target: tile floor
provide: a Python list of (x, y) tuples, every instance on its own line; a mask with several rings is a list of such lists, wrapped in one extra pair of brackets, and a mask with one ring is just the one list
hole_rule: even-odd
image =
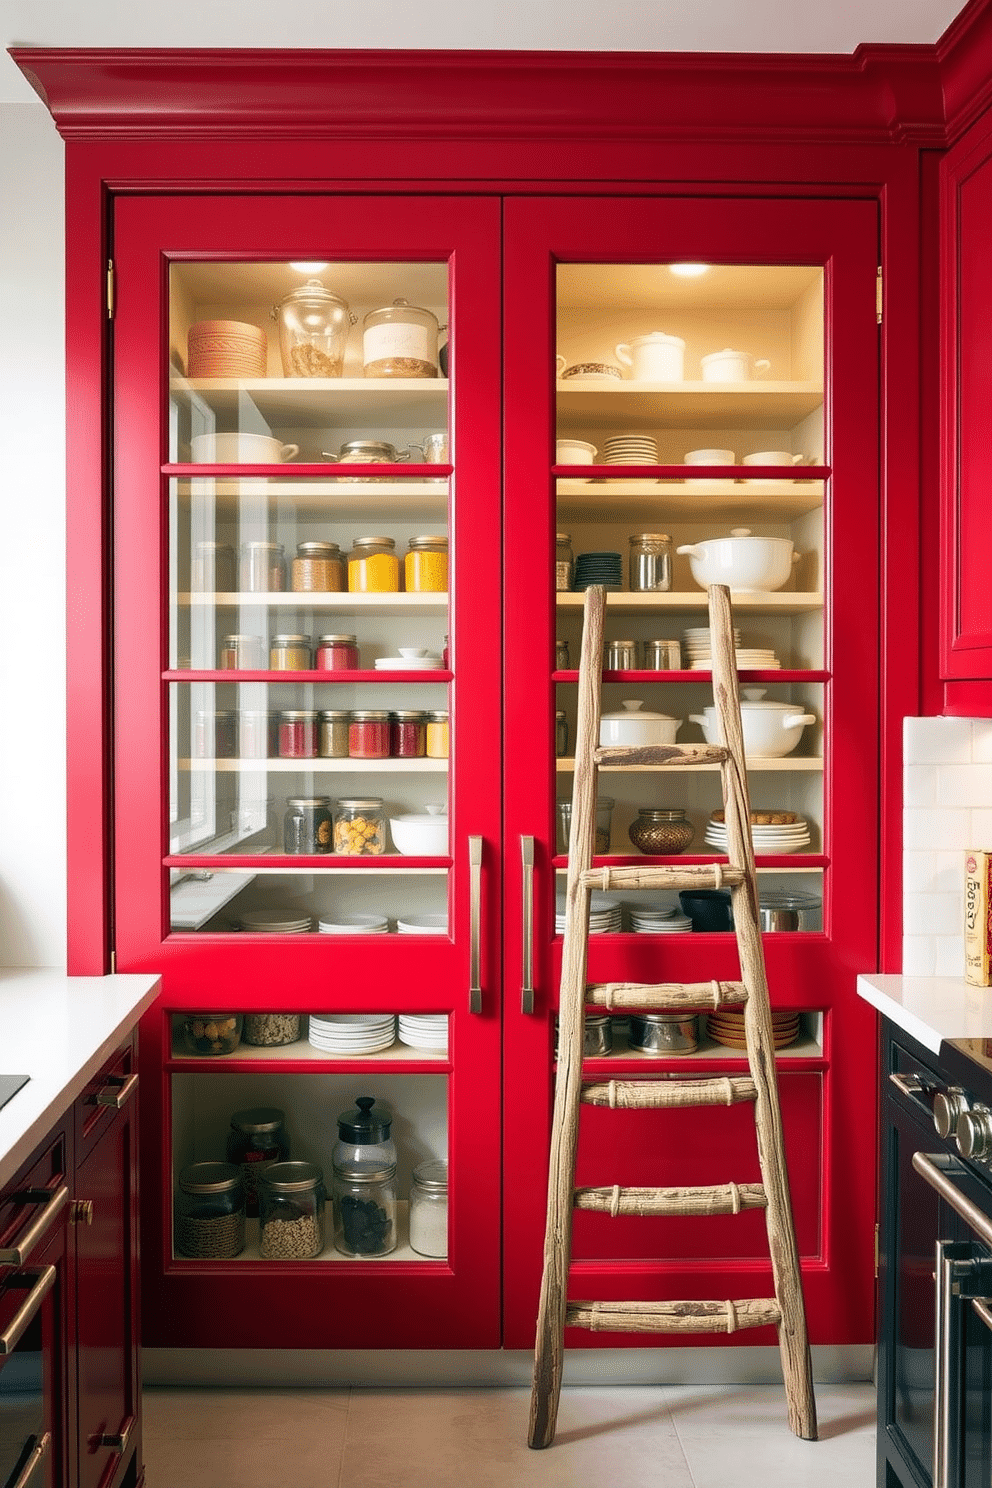
[(271, 1488), (275, 1484), (338, 1488), (590, 1488), (746, 1488), (872, 1488), (875, 1474), (875, 1395), (872, 1383), (816, 1386), (820, 1441), (797, 1441), (787, 1428), (781, 1387), (760, 1385), (572, 1386), (563, 1390), (556, 1442), (540, 1453), (525, 1446), (530, 1392), (519, 1388), (492, 1388), (255, 1390), (147, 1388), (144, 1395), (146, 1488)]

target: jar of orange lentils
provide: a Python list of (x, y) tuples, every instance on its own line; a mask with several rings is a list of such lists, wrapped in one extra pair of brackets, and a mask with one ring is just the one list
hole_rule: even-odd
[(348, 592), (371, 593), (400, 592), (400, 563), (395, 551), (395, 539), (385, 536), (370, 536), (356, 538), (348, 558)]
[(448, 538), (442, 535), (424, 535), (411, 537), (404, 561), (405, 587), (408, 592), (446, 592), (448, 587)]

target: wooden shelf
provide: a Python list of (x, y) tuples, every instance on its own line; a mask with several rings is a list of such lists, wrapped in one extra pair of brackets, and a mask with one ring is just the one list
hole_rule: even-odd
[[(707, 593), (700, 591), (674, 591), (666, 593), (611, 592), (607, 594), (607, 611), (627, 615), (649, 614), (661, 611), (679, 611), (706, 612), (708, 608)], [(733, 594), (734, 611), (750, 610), (761, 613), (798, 614), (822, 610), (824, 603), (823, 592), (780, 591), (773, 592)], [(569, 591), (556, 593), (557, 608), (581, 610), (584, 604), (584, 591)]]
[(608, 503), (608, 519), (639, 518), (717, 521), (731, 520), (745, 514), (750, 519), (788, 521), (820, 508), (824, 501), (823, 482), (746, 482), (741, 480), (709, 481), (698, 485), (662, 480), (635, 481), (561, 478), (557, 479), (558, 521), (604, 520), (604, 503)]
[(449, 762), (447, 758), (392, 758), (371, 760), (326, 757), (293, 759), (263, 757), (236, 758), (184, 758), (177, 761), (178, 769), (195, 773), (312, 773), (316, 774), (359, 773), (388, 774), (429, 773), (447, 773)]
[[(639, 685), (669, 685), (673, 683), (702, 683), (710, 687), (713, 673), (709, 670), (676, 670), (650, 671), (639, 669), (627, 669), (619, 671), (603, 670), (602, 684)], [(737, 675), (742, 682), (761, 682), (767, 684), (808, 683), (824, 683), (829, 681), (832, 673), (817, 669), (791, 669), (781, 668), (766, 670), (738, 670)], [(578, 670), (561, 670), (552, 673), (552, 681), (556, 684), (578, 683)]]
[(823, 386), (817, 382), (781, 382), (766, 380), (729, 383), (695, 381), (669, 382), (618, 382), (614, 387), (576, 388), (570, 379), (556, 384), (559, 435), (579, 431), (591, 432), (599, 425), (632, 429), (792, 428), (823, 405)]
[(341, 475), (335, 478), (331, 477), (332, 466), (323, 465), (320, 474), (304, 480), (289, 464), (286, 476), (213, 476), (198, 472), (194, 475), (184, 466), (184, 474), (173, 474), (180, 499), (186, 502), (206, 502), (221, 511), (233, 507), (248, 493), (253, 499), (262, 494), (272, 506), (287, 506), (298, 512), (314, 511), (327, 520), (348, 520), (360, 514), (400, 520), (423, 514), (441, 521), (446, 520), (448, 505), (448, 479), (444, 476), (430, 479), (358, 480)]
[(448, 606), (448, 594), (444, 592), (417, 593), (399, 592), (374, 593), (301, 591), (284, 590), (265, 592), (180, 592), (175, 597), (175, 603), (192, 608), (207, 608), (314, 609), (382, 615), (399, 612), (405, 614), (445, 614)]
[(329, 429), (331, 438), (336, 427), (360, 427), (388, 420), (389, 426), (416, 428), (445, 422), (449, 387), (447, 379), (279, 378), (242, 379), (238, 378), (194, 379), (173, 376), (170, 382), (171, 395), (202, 403), (217, 413), (236, 416), (242, 399), (249, 398), (270, 427)]
[(322, 1254), (308, 1261), (262, 1258), (259, 1249), (259, 1220), (250, 1218), (246, 1222), (246, 1241), (244, 1250), (237, 1257), (216, 1261), (205, 1258), (190, 1258), (175, 1254), (171, 1264), (175, 1269), (202, 1271), (218, 1267), (224, 1270), (246, 1264), (267, 1270), (285, 1267), (288, 1275), (296, 1276), (303, 1265), (322, 1267), (338, 1265), (349, 1267), (387, 1266), (391, 1263), (402, 1262), (406, 1271), (412, 1262), (435, 1268), (448, 1269), (448, 1259), (423, 1256), (414, 1250), (409, 1242), (408, 1201), (398, 1200), (396, 1206), (397, 1245), (395, 1249), (384, 1256), (374, 1257), (363, 1256), (353, 1257), (346, 1256), (334, 1249), (332, 1207), (328, 1197), (325, 1212), (326, 1243)]

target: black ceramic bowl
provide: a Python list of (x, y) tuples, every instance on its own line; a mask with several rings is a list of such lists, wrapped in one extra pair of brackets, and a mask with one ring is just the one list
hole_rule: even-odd
[(681, 891), (678, 896), (684, 912), (691, 920), (693, 932), (728, 931), (734, 928), (731, 913), (731, 897), (728, 890), (702, 890)]

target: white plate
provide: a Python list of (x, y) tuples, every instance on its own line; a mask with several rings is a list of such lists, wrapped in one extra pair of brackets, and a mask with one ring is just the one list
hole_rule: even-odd
[(426, 657), (383, 657), (375, 659), (374, 666), (375, 670), (428, 670), (443, 669), (443, 659), (439, 656), (433, 655)]
[(397, 919), (397, 929), (399, 933), (418, 934), (446, 934), (448, 929), (447, 914), (423, 914), (421, 915), (410, 915), (405, 919)]

